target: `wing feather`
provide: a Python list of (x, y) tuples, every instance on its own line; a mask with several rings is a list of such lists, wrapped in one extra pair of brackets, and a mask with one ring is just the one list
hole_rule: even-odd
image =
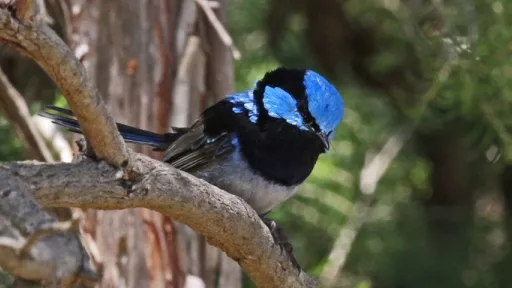
[(223, 157), (234, 151), (236, 148), (232, 141), (235, 136), (231, 133), (225, 132), (215, 136), (204, 134), (204, 124), (196, 122), (190, 129), (168, 147), (165, 152), (162, 161), (166, 162), (176, 168), (184, 171), (188, 171), (196, 169), (201, 166), (208, 163), (217, 158)]

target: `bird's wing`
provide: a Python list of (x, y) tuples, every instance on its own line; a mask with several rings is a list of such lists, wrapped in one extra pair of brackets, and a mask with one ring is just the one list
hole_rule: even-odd
[[(189, 128), (179, 128), (182, 135), (169, 146), (165, 151), (162, 160), (181, 170), (188, 171), (193, 170), (216, 159), (226, 156), (236, 149), (234, 142), (236, 136), (232, 132), (229, 125), (222, 125), (226, 118), (226, 111), (221, 103), (220, 105), (216, 104), (205, 113)], [(207, 129), (212, 123), (216, 129)]]

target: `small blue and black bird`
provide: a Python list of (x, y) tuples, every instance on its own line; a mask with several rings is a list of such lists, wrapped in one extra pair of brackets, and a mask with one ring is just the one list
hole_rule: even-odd
[[(274, 221), (264, 218), (272, 209), (292, 196), (296, 191), (298, 186), (310, 175), (320, 154), (327, 152), (335, 129), (342, 120), (344, 109), (342, 97), (330, 82), (313, 70), (293, 69), (281, 67), (267, 73), (261, 80), (256, 83), (254, 89), (228, 95), (223, 99), (204, 111), (196, 122), (188, 128), (173, 128), (171, 133), (159, 134), (117, 123), (118, 130), (126, 142), (150, 145), (156, 150), (165, 151), (162, 160), (179, 169), (185, 171), (245, 200), (260, 216), (271, 231), (275, 241), (284, 248), (295, 266), (300, 268), (293, 255), (291, 246)], [(76, 133), (82, 133), (70, 110), (50, 106), (38, 115), (52, 119), (54, 123), (63, 126)]]

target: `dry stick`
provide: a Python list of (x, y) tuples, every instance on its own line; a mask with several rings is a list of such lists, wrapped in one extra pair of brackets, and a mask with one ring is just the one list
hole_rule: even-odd
[(187, 114), (182, 112), (189, 111), (190, 105), (190, 81), (191, 83), (190, 71), (193, 67), (191, 66), (194, 64), (200, 50), (201, 39), (196, 36), (189, 36), (178, 68), (174, 89), (172, 95), (175, 95), (173, 101), (170, 123), (178, 127), (183, 127), (189, 124)]
[(15, 126), (17, 134), (22, 141), (28, 153), (37, 160), (51, 162), (53, 162), (53, 158), (49, 150), (36, 127), (32, 121), (28, 108), (25, 101), (18, 91), (15, 89), (1, 69), (0, 70), (0, 112), (5, 115), (9, 122)]
[(206, 0), (196, 0), (196, 3), (202, 8), (206, 15), (212, 26), (217, 32), (224, 44), (232, 50), (232, 54), (234, 59), (239, 60), (241, 57), (241, 53), (234, 44), (231, 37), (225, 28), (219, 20), (214, 12), (211, 7)]

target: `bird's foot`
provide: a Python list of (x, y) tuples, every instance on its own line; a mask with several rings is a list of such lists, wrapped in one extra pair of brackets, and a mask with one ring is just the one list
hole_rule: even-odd
[(293, 248), (291, 244), (280, 228), (275, 221), (268, 219), (263, 218), (262, 220), (269, 229), (273, 238), (274, 242), (281, 248), (281, 254), (284, 250), (292, 263), (293, 267), (297, 269), (300, 274), (301, 268), (295, 257), (293, 253)]

